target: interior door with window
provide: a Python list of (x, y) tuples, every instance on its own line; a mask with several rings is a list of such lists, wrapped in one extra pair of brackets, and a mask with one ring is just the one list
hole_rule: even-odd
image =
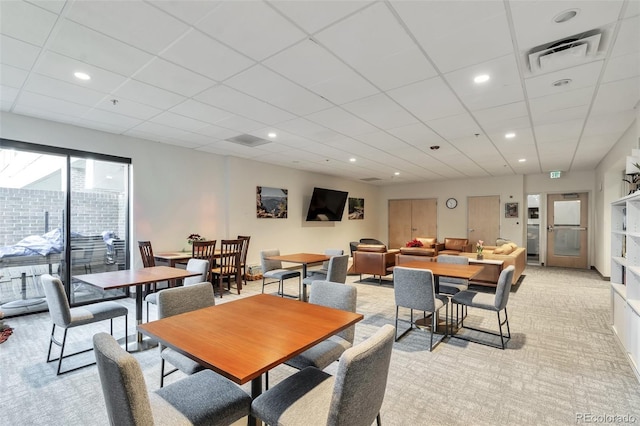
[(588, 268), (588, 193), (571, 193), (569, 194), (548, 194), (547, 199), (547, 244), (546, 265), (573, 268)]

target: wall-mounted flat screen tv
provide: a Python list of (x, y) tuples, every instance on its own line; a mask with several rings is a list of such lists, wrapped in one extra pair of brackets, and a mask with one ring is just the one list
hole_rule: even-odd
[(313, 192), (308, 211), (306, 221), (341, 221), (348, 197), (348, 192), (315, 187)]

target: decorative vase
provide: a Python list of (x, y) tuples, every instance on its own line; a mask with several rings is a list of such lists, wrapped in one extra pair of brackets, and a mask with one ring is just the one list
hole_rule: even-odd
[(477, 260), (483, 260), (483, 254), (481, 253), (477, 253)]

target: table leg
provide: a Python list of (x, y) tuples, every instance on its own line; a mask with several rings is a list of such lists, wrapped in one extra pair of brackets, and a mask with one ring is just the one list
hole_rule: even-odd
[[(301, 283), (302, 288), (302, 301), (307, 302), (307, 290), (305, 285)], [(303, 262), (302, 267), (302, 277), (301, 282), (307, 277), (307, 264)]]
[[(254, 399), (261, 395), (262, 391), (262, 375), (257, 376), (259, 377), (254, 378), (251, 382), (251, 395), (252, 399)], [(248, 426), (258, 426), (258, 419), (251, 415), (248, 415)]]
[[(157, 342), (153, 340), (149, 339), (143, 339), (143, 334), (136, 329), (136, 334), (134, 339), (136, 344), (133, 349), (130, 345), (129, 348), (129, 352), (135, 352), (145, 350), (157, 346)], [(142, 324), (143, 296), (143, 285), (141, 285), (136, 287), (136, 310), (135, 308), (136, 325)]]

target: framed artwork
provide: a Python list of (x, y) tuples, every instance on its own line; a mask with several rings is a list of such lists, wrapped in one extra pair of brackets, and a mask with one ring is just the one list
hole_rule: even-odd
[(349, 197), (348, 202), (348, 209), (349, 207), (348, 216), (348, 220), (364, 220), (364, 198), (353, 198)]
[(505, 218), (517, 218), (518, 216), (518, 204), (519, 203), (516, 202), (512, 203), (505, 203)]
[(288, 210), (288, 190), (285, 189), (257, 186), (256, 191), (256, 200), (257, 218), (287, 218)]

